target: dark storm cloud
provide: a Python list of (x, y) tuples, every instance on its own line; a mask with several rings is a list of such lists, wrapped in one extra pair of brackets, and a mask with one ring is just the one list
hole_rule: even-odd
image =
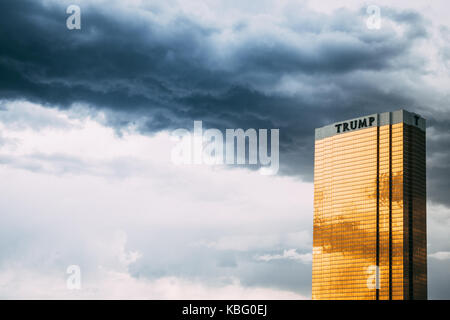
[[(156, 6), (145, 13), (92, 6), (82, 7), (82, 29), (69, 31), (65, 26), (67, 3), (58, 2), (43, 4), (33, 1), (1, 1), (0, 6), (0, 96), (5, 99), (25, 99), (60, 108), (69, 108), (75, 103), (87, 104), (94, 110), (107, 111), (109, 124), (119, 128), (135, 121), (142, 131), (148, 133), (181, 127), (192, 128), (192, 120), (203, 120), (205, 126), (221, 128), (280, 128), (280, 161), (282, 173), (312, 180), (313, 138), (314, 128), (332, 122), (361, 115), (404, 108), (426, 114), (437, 133), (448, 130), (449, 118), (444, 116), (447, 106), (433, 105), (434, 113), (427, 113), (427, 100), (407, 83), (414, 83), (425, 71), (424, 58), (414, 53), (413, 47), (417, 41), (427, 37), (427, 21), (417, 12), (383, 9), (383, 19), (394, 22), (406, 30), (399, 34), (385, 22), (380, 30), (367, 30), (365, 23), (365, 11), (355, 12), (341, 9), (328, 16), (307, 11), (301, 18), (287, 18), (279, 34), (262, 31), (256, 35), (250, 31), (249, 22), (237, 23), (231, 30), (240, 41), (229, 46), (218, 45), (217, 41), (223, 30), (214, 26), (206, 26), (181, 15), (176, 15), (163, 24), (151, 15), (160, 13)], [(450, 176), (450, 168), (443, 166), (429, 169), (430, 199), (450, 205), (449, 198), (444, 195)], [(429, 144), (429, 154), (447, 152), (438, 142)], [(283, 81), (291, 82), (295, 88), (291, 93)], [(398, 83), (394, 89), (385, 89), (388, 83)]]

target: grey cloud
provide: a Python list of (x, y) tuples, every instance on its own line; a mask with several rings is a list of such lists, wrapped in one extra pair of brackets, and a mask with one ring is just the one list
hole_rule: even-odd
[[(196, 279), (200, 281), (219, 285), (233, 278), (238, 278), (243, 285), (251, 287), (266, 287), (292, 291), (310, 297), (311, 264), (299, 263), (298, 261), (289, 259), (266, 262), (253, 259), (257, 255), (261, 255), (264, 251), (251, 250), (244, 252), (229, 250), (218, 250), (211, 248), (198, 247), (194, 248), (183, 244), (183, 239), (174, 240), (159, 234), (158, 241), (164, 240), (164, 248), (145, 247), (141, 244), (130, 242), (142, 252), (146, 253), (137, 262), (130, 266), (130, 271), (133, 276), (154, 279), (166, 276), (177, 276)], [(190, 237), (183, 236), (184, 241)], [(200, 233), (205, 231), (196, 230)]]
[(450, 260), (443, 260), (429, 259), (428, 274), (429, 288), (429, 299), (447, 299), (448, 295), (448, 289), (450, 286), (450, 281), (448, 276), (448, 271), (450, 267)]

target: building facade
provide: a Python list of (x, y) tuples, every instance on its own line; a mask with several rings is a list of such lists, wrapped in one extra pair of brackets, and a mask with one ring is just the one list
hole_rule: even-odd
[(380, 113), (336, 123), (315, 130), (315, 140), (313, 244), (312, 299), (363, 299), (376, 300), (405, 299), (427, 299), (426, 199), (426, 164), (425, 119), (416, 114), (401, 110), (393, 112)]

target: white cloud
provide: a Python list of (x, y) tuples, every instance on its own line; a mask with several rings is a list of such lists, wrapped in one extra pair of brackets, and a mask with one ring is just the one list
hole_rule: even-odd
[(9, 128), (19, 130), (23, 130), (27, 129), (38, 130), (45, 128), (62, 129), (70, 127), (74, 125), (75, 121), (69, 121), (68, 116), (55, 109), (50, 108), (46, 109), (36, 104), (25, 101), (16, 101), (13, 103), (4, 100), (0, 100), (0, 123), (7, 126)]
[[(6, 144), (0, 145), (0, 159), (8, 159), (0, 163), (0, 180), (9, 182), (0, 184), (0, 235), (0, 298), (78, 298), (149, 297), (157, 299), (174, 298), (268, 298), (300, 298), (309, 296), (309, 284), (303, 289), (281, 290), (264, 288), (264, 282), (247, 287), (241, 267), (243, 256), (238, 256), (233, 268), (221, 269), (222, 250), (241, 252), (256, 250), (271, 251), (283, 246), (308, 247), (311, 240), (310, 234), (312, 211), (312, 185), (289, 177), (263, 176), (256, 171), (199, 165), (175, 166), (170, 159), (172, 142), (168, 133), (163, 132), (151, 137), (140, 135), (131, 128), (120, 137), (110, 128), (104, 126), (89, 116), (77, 118), (67, 112), (44, 108), (38, 105), (9, 102), (4, 105), (10, 110), (32, 110), (44, 116), (47, 112), (66, 125), (32, 127), (32, 117), (19, 117), (13, 121), (0, 122), (1, 137), (15, 141), (14, 146)], [(69, 291), (65, 288), (67, 266), (75, 264), (82, 268), (83, 289), (80, 293)], [(216, 243), (210, 247), (190, 245), (190, 243)]]
[(284, 250), (282, 254), (278, 254), (272, 255), (269, 254), (257, 256), (255, 260), (268, 261), (284, 259), (297, 260), (303, 263), (304, 263), (308, 264), (312, 262), (312, 255), (313, 254), (309, 253), (300, 254), (296, 252), (296, 249), (287, 249), (289, 250)]
[(450, 252), (448, 251), (439, 251), (434, 253), (428, 254), (428, 257), (434, 258), (440, 260), (450, 260)]
[(224, 236), (214, 241), (199, 241), (193, 245), (202, 245), (210, 248), (214, 248), (220, 250), (229, 250), (244, 251), (259, 250), (268, 248), (288, 246), (296, 246), (305, 249), (310, 249), (312, 246), (312, 234), (304, 229), (304, 231), (294, 232), (282, 234), (278, 233), (268, 234), (252, 234)]
[(87, 284), (82, 281), (81, 290), (67, 290), (65, 279), (62, 275), (58, 276), (40, 273), (27, 269), (15, 269), (2, 270), (0, 274), (0, 286), (4, 289), (0, 293), (0, 298), (39, 299), (156, 299), (160, 300), (169, 299), (192, 299), (196, 300), (225, 299), (241, 300), (248, 299), (307, 299), (307, 297), (290, 291), (273, 289), (261, 287), (245, 287), (237, 279), (230, 279), (229, 283), (221, 286), (216, 286), (177, 277), (163, 277), (156, 280), (140, 279), (131, 276), (127, 273), (103, 269), (98, 270), (96, 282)]
[(151, 280), (144, 277), (133, 277), (127, 267), (141, 257), (141, 253), (134, 251), (127, 251), (125, 248), (127, 236), (123, 231), (117, 231), (111, 241), (101, 243), (98, 252), (108, 258), (115, 258), (116, 263), (97, 266), (95, 270), (86, 271), (81, 266), (81, 288), (77, 290), (70, 290), (65, 283), (69, 274), (64, 274), (63, 269), (41, 270), (37, 268), (27, 268), (20, 264), (11, 264), (0, 269), (0, 298), (41, 299), (187, 299), (306, 299), (306, 297), (290, 291), (272, 289), (261, 287), (246, 287), (241, 285), (239, 278), (222, 278), (223, 285), (211, 285), (206, 283), (173, 276), (166, 276)]

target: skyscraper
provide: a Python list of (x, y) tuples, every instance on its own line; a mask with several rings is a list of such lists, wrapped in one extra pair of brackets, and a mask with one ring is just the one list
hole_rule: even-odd
[(426, 180), (425, 119), (416, 114), (400, 110), (393, 112), (380, 113), (336, 123), (316, 129), (315, 134), (314, 195), (312, 299), (427, 299), (426, 216)]

